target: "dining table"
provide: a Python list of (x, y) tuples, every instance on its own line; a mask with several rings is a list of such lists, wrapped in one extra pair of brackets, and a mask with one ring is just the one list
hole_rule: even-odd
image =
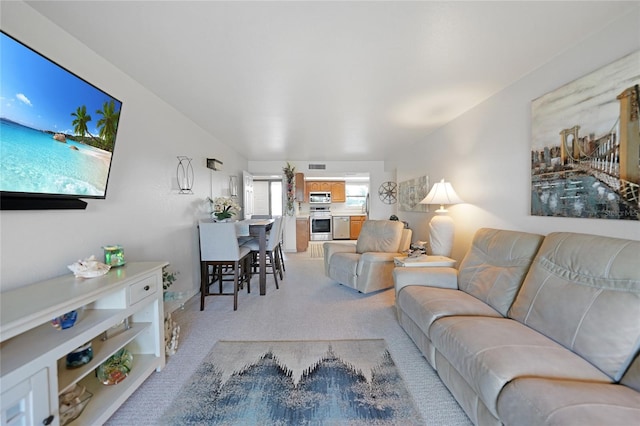
[(260, 295), (266, 295), (266, 253), (267, 233), (272, 227), (274, 220), (272, 219), (244, 219), (236, 222), (236, 232), (239, 237), (243, 237), (250, 236), (258, 238), (259, 248), (259, 283)]

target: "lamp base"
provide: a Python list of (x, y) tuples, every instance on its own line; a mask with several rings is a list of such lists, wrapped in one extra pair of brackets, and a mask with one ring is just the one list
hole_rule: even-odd
[(454, 223), (452, 217), (445, 215), (436, 215), (431, 220), (429, 224), (429, 235), (431, 250), (431, 254), (449, 257), (451, 253), (453, 245), (454, 229)]

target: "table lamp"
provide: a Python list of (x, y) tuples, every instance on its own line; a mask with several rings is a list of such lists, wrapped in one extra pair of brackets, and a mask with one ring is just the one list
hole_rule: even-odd
[(440, 209), (436, 210), (436, 214), (431, 220), (429, 224), (429, 237), (431, 249), (431, 254), (449, 257), (451, 253), (453, 245), (454, 227), (453, 219), (447, 215), (447, 211), (444, 207), (444, 205), (458, 204), (463, 202), (454, 191), (450, 183), (443, 180), (434, 184), (430, 191), (420, 204), (431, 204), (440, 205)]

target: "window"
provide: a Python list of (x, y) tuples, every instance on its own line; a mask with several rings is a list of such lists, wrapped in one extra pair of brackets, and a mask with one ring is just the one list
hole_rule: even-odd
[(347, 182), (345, 185), (346, 197), (346, 206), (352, 208), (363, 208), (366, 201), (366, 197), (369, 191), (369, 187), (368, 183), (351, 183)]
[(283, 211), (283, 194), (282, 190), (283, 186), (281, 180), (254, 180), (254, 215), (260, 215), (281, 216)]

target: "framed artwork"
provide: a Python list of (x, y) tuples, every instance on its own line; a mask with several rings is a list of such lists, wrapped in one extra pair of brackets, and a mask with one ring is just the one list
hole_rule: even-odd
[(400, 211), (425, 212), (429, 212), (428, 205), (418, 203), (428, 194), (429, 188), (429, 179), (427, 175), (399, 183), (398, 188), (398, 201), (399, 205), (398, 207)]
[(640, 220), (640, 134), (638, 122), (639, 115), (640, 51), (637, 51), (532, 101), (531, 184), (531, 215), (579, 218), (592, 218), (630, 220)]

